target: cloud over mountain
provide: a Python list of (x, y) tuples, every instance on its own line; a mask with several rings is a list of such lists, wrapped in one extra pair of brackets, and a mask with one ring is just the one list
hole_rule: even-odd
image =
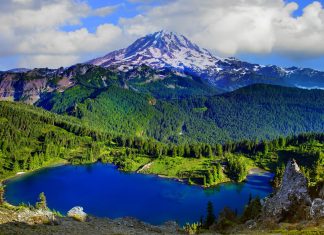
[[(319, 56), (324, 56), (324, 12), (323, 6), (319, 1), (310, 2), (303, 10), (301, 15), (296, 17), (294, 13), (298, 8), (297, 3), (293, 2), (288, 3), (283, 0), (188, 0), (160, 1), (126, 0), (119, 5), (113, 6), (92, 7), (90, 1), (64, 0), (10, 0), (1, 2), (0, 9), (0, 61), (10, 57), (19, 57), (17, 66), (30, 67), (35, 67), (47, 66), (51, 67), (66, 66), (125, 46), (138, 37), (163, 29), (173, 31), (187, 36), (195, 42), (221, 56), (230, 56), (245, 53), (255, 54), (280, 53), (293, 58), (307, 58)], [(118, 23), (112, 21), (100, 22), (92, 30), (83, 22), (94, 17), (103, 17), (115, 12), (120, 7), (125, 7), (125, 4), (137, 4), (139, 14), (125, 17), (121, 13)]]
[(196, 0), (177, 0), (151, 9), (144, 14), (135, 17), (131, 19), (122, 19), (121, 23), (124, 27), (127, 33), (139, 36), (162, 28), (178, 32), (188, 36), (198, 43), (207, 48), (224, 55), (234, 55), (241, 52), (248, 53), (269, 53), (275, 51), (283, 52), (291, 56), (315, 56), (324, 54), (324, 9), (320, 2), (315, 1), (304, 8), (301, 16), (297, 17), (292, 16), (294, 12), (299, 8), (296, 2), (286, 3), (282, 0), (274, 0), (270, 1), (266, 0), (206, 0), (202, 1)]
[(66, 26), (80, 25), (81, 19), (87, 17), (96, 15), (101, 16), (107, 15), (113, 11), (115, 6), (92, 9), (88, 4), (71, 0), (57, 0), (53, 1), (29, 0), (11, 0), (0, 4), (0, 29), (1, 33), (0, 38), (0, 56), (21, 55), (20, 66), (32, 67), (35, 66), (48, 66), (55, 67), (65, 65), (69, 65), (76, 62), (80, 55), (102, 50), (104, 48), (113, 49), (119, 43), (121, 36), (121, 29), (115, 25), (107, 23), (98, 26), (95, 32), (89, 32), (87, 28), (83, 27), (69, 32), (60, 29)]

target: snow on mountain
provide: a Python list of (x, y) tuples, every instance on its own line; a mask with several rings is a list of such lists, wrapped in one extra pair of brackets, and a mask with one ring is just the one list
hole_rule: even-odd
[[(208, 51), (200, 48), (185, 37), (172, 32), (160, 31), (137, 40), (127, 48), (107, 54), (106, 56), (90, 61), (89, 63), (106, 67), (113, 65), (116, 65), (130, 67), (136, 66), (144, 64), (154, 68), (162, 68), (169, 67), (182, 71), (187, 68), (193, 68), (197, 70), (204, 70), (211, 66), (215, 66), (215, 63), (221, 59), (214, 56)], [(218, 70), (222, 68), (214, 68)]]
[(324, 72), (308, 69), (301, 69), (294, 67), (285, 69), (277, 66), (265, 66), (244, 62), (232, 57), (228, 58), (221, 58), (213, 55), (207, 50), (201, 48), (182, 35), (172, 32), (164, 31), (160, 31), (138, 39), (128, 47), (120, 50), (114, 51), (104, 56), (87, 62), (87, 63), (104, 67), (116, 67), (122, 71), (127, 71), (144, 64), (155, 69), (170, 69), (178, 72), (200, 77), (207, 80), (210, 84), (223, 90), (233, 90), (243, 86), (255, 83), (265, 83), (289, 86), (306, 87), (324, 87)]

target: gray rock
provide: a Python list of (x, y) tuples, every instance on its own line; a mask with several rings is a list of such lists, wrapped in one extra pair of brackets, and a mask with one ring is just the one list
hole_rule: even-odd
[(56, 224), (57, 222), (55, 216), (51, 211), (42, 209), (32, 210), (26, 208), (21, 212), (18, 214), (17, 219), (18, 222), (21, 222), (32, 225), (37, 224)]
[(278, 221), (281, 220), (283, 215), (290, 210), (293, 205), (311, 205), (311, 200), (308, 191), (307, 179), (300, 171), (300, 169), (295, 160), (290, 160), (287, 164), (286, 169), (284, 173), (281, 185), (279, 189), (274, 196), (266, 200), (264, 206), (263, 211), (264, 217), (270, 217), (274, 220)]
[(87, 220), (87, 214), (83, 211), (83, 207), (77, 206), (75, 207), (74, 207), (70, 210), (68, 211), (67, 216), (79, 221), (84, 222)]
[(324, 200), (320, 199), (321, 198), (316, 198), (312, 203), (310, 210), (310, 214), (312, 218), (319, 218), (324, 217)]
[(256, 221), (254, 220), (249, 220), (245, 222), (245, 226), (250, 229), (252, 229), (256, 227), (257, 225)]

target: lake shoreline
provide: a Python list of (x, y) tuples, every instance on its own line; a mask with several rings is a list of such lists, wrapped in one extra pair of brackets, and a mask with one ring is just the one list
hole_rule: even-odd
[[(178, 182), (192, 186), (197, 186), (202, 188), (205, 189), (213, 188), (219, 186), (223, 184), (234, 183), (240, 183), (245, 182), (248, 176), (253, 175), (262, 175), (268, 173), (272, 173), (270, 172), (258, 167), (251, 168), (248, 172), (247, 176), (245, 178), (242, 182), (237, 182), (230, 180), (218, 183), (213, 185), (207, 186), (196, 184), (190, 184), (188, 179), (181, 178), (177, 177), (172, 177), (160, 174), (151, 174), (153, 173), (148, 174), (144, 172), (141, 171), (145, 170), (145, 168), (151, 164), (153, 163), (151, 161), (143, 166), (139, 169), (134, 171), (130, 171), (131, 173), (147, 175), (155, 176), (159, 178), (172, 180)], [(67, 165), (73, 165), (69, 162), (67, 161), (63, 161), (61, 162), (57, 162), (35, 169), (28, 171), (22, 171), (18, 172), (14, 175), (9, 176), (1, 180), (0, 181), (0, 187), (6, 184), (6, 182), (12, 179), (23, 176), (27, 174), (33, 173), (47, 168), (52, 168)], [(123, 171), (118, 168), (119, 167), (114, 164), (109, 162), (101, 164), (111, 164), (115, 166), (118, 171), (122, 172), (126, 172), (128, 171)], [(84, 164), (80, 164), (81, 166), (84, 165), (95, 164), (101, 161), (96, 161), (96, 162)]]
[(26, 171), (22, 171), (18, 172), (13, 175), (10, 175), (2, 179), (0, 179), (0, 186), (4, 185), (9, 181), (15, 178), (21, 177), (27, 174), (35, 173), (35, 172), (48, 168), (52, 168), (66, 165), (70, 165), (71, 163), (63, 161), (61, 162), (57, 162), (44, 166), (31, 170)]
[[(170, 177), (165, 175), (157, 174), (147, 174), (148, 175), (154, 175), (160, 178), (168, 179), (183, 183), (194, 186), (198, 186), (203, 188), (206, 189), (216, 187), (223, 184), (232, 183), (241, 183), (246, 181), (248, 176), (255, 175), (261, 175), (269, 173), (272, 173), (270, 172), (258, 167), (254, 167), (249, 170), (247, 175), (244, 180), (240, 182), (236, 182), (231, 180), (224, 181), (213, 185), (207, 186), (195, 184), (189, 184), (189, 181), (183, 178), (174, 177)], [(136, 171), (136, 173), (143, 174), (145, 174), (146, 173), (141, 173)]]
[[(182, 226), (187, 222), (195, 222), (205, 211), (207, 202), (211, 200), (216, 205), (215, 214), (219, 213), (226, 204), (241, 213), (250, 194), (263, 198), (273, 191), (268, 182), (267, 176), (261, 182), (257, 176), (256, 184), (228, 182), (208, 189), (201, 186), (187, 184), (172, 178), (167, 178), (162, 175), (152, 175), (122, 172), (114, 164), (103, 164), (99, 162), (95, 164), (79, 165), (68, 165), (57, 167), (49, 167), (43, 171), (39, 171), (8, 182), (6, 186), (5, 198), (11, 205), (18, 205), (22, 203), (35, 205), (39, 193), (44, 192), (49, 206), (65, 215), (72, 207), (81, 206), (90, 214), (100, 217), (118, 218), (119, 217), (130, 216), (152, 224), (157, 225), (169, 220), (178, 221)], [(196, 208), (192, 212), (191, 205)], [(251, 177), (247, 181), (255, 179)], [(131, 192), (132, 197), (128, 198)], [(146, 210), (142, 210), (144, 206)]]

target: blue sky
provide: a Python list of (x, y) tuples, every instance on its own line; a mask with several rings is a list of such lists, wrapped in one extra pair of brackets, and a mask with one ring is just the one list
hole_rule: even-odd
[[(259, 54), (246, 53), (234, 55), (239, 58), (253, 63), (268, 64), (274, 64), (287, 67), (293, 66), (304, 67), (309, 67), (321, 70), (324, 70), (324, 56), (314, 58), (300, 59), (294, 58), (290, 58), (279, 53)], [(120, 5), (120, 7), (112, 14), (105, 17), (94, 17), (88, 18), (83, 20), (83, 25), (93, 32), (96, 28), (97, 25), (107, 22), (111, 22), (117, 25), (120, 17), (126, 18), (130, 18), (142, 13), (143, 11), (143, 4), (139, 3), (133, 3), (126, 1), (110, 0), (108, 4), (115, 5)], [(294, 17), (298, 17), (302, 15), (302, 12), (305, 6), (306, 6), (312, 1), (306, 0), (291, 0), (285, 2), (296, 2), (299, 6), (298, 10), (294, 11)], [(88, 0), (89, 4), (94, 8), (106, 6), (107, 1), (103, 0)], [(144, 6), (149, 7), (153, 7), (166, 2), (164, 1), (153, 1)]]
[(320, 70), (324, 70), (324, 1), (288, 0), (241, 0), (239, 5), (237, 0), (206, 0), (202, 1), (194, 0), (97, 0), (59, 0), (55, 1), (41, 0), (10, 0), (0, 6), (0, 10), (4, 13), (0, 17), (0, 42), (2, 46), (0, 50), (0, 71), (16, 67), (51, 67), (66, 66), (93, 58), (128, 45), (137, 38), (161, 29), (165, 29), (183, 34), (201, 46), (210, 50), (213, 54), (221, 56), (234, 56), (250, 62), (262, 64), (273, 64), (286, 67), (293, 66), (314, 68)]
[[(237, 55), (239, 58), (250, 62), (264, 64), (273, 64), (282, 66), (287, 67), (297, 66), (298, 67), (312, 68), (324, 71), (324, 56), (320, 56), (312, 58), (303, 59), (293, 58), (288, 57), (279, 53), (272, 53), (263, 55), (249, 54), (245, 54)], [(302, 15), (302, 10), (312, 1), (306, 0), (297, 0), (293, 1), (286, 1), (289, 2), (294, 2), (298, 3), (299, 7), (299, 9), (295, 11), (294, 16), (298, 17)]]

